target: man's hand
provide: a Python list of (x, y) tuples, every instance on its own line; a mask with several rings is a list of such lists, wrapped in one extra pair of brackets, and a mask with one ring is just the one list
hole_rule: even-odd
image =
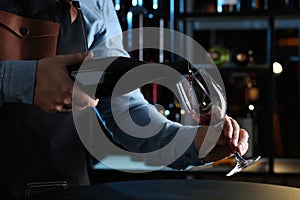
[[(234, 151), (238, 151), (241, 155), (244, 155), (248, 149), (248, 140), (249, 136), (247, 131), (243, 129), (241, 129), (238, 123), (233, 118), (226, 116), (225, 118), (223, 130), (220, 137), (215, 146), (204, 158), (201, 158), (206, 162), (211, 162), (220, 160), (228, 157), (232, 155)], [(199, 130), (194, 141), (195, 148), (199, 150), (203, 142), (205, 135), (210, 133), (207, 132), (208, 128), (207, 126), (202, 126)]]
[[(47, 112), (65, 112), (73, 110), (80, 110), (84, 109), (88, 107), (92, 107), (97, 106), (98, 100), (91, 97), (78, 88), (71, 79), (68, 72), (67, 67), (71, 65), (80, 64), (87, 58), (91, 58), (93, 56), (92, 53), (78, 53), (74, 54), (66, 55), (61, 55), (42, 59), (37, 62), (36, 77), (35, 91), (34, 98), (34, 104), (43, 110)], [(73, 97), (73, 109), (72, 106), (72, 95)]]

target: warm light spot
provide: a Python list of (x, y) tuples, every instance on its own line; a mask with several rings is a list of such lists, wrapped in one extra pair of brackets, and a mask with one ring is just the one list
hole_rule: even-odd
[(274, 62), (273, 65), (273, 73), (276, 74), (281, 74), (283, 70), (283, 68), (281, 64), (277, 62)]
[(251, 112), (252, 111), (255, 109), (254, 105), (249, 105), (248, 108)]

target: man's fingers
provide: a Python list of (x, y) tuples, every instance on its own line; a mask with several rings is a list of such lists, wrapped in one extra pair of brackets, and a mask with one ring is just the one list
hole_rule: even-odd
[(230, 139), (232, 138), (233, 127), (231, 123), (230, 117), (226, 116), (225, 119), (224, 124), (223, 133), (225, 137), (225, 138)]
[(224, 127), (223, 132), (224, 136), (228, 141), (231, 149), (232, 147), (233, 151), (237, 146), (239, 141), (240, 127), (236, 120), (233, 119), (233, 118), (226, 116), (225, 119)]
[(239, 141), (237, 147), (238, 150), (241, 155), (244, 155), (246, 152), (248, 148), (249, 143), (248, 145), (248, 143), (249, 135), (247, 131), (243, 129), (240, 129), (239, 137)]
[(240, 128), (239, 123), (238, 125), (237, 121), (232, 118), (230, 118), (233, 128), (232, 136), (231, 141), (235, 147), (236, 146), (237, 146), (239, 140)]
[(66, 55), (60, 56), (60, 59), (63, 59), (63, 61), (67, 67), (68, 66), (73, 65), (81, 63), (86, 59), (92, 58), (93, 57), (93, 53), (92, 52), (89, 52), (85, 53), (78, 53)]
[(99, 100), (91, 97), (75, 85), (74, 84), (73, 97), (73, 102), (75, 105), (74, 109), (81, 110), (87, 107), (95, 107), (98, 103)]
[[(96, 107), (94, 106), (86, 106), (88, 105), (85, 106), (81, 103), (79, 103), (74, 100), (72, 104), (72, 110), (83, 110), (87, 108), (88, 107)], [(98, 99), (94, 100), (97, 102), (98, 102)], [(96, 104), (97, 106), (97, 103)]]

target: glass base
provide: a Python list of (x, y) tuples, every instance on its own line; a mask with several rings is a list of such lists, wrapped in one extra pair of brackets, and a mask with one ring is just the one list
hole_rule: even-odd
[(258, 156), (250, 159), (245, 159), (241, 161), (236, 162), (236, 163), (235, 167), (225, 176), (231, 176), (241, 171), (251, 165), (258, 161), (261, 157), (262, 156)]

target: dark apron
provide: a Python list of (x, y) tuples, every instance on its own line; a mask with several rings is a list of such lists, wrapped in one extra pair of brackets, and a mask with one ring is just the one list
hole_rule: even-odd
[[(18, 198), (23, 199), (29, 193), (46, 190), (53, 188), (63, 188), (89, 184), (89, 180), (87, 172), (86, 152), (77, 134), (71, 113), (46, 113), (35, 106), (21, 103), (8, 103), (0, 106), (1, 142), (0, 146), (1, 152), (1, 191), (6, 193), (0, 196), (4, 199)], [(87, 51), (83, 20), (80, 12), (75, 21), (71, 24), (70, 9), (70, 5), (68, 2), (53, 0), (0, 0), (0, 10), (31, 18), (48, 20), (61, 24), (56, 54), (67, 54), (77, 52), (83, 52)]]

